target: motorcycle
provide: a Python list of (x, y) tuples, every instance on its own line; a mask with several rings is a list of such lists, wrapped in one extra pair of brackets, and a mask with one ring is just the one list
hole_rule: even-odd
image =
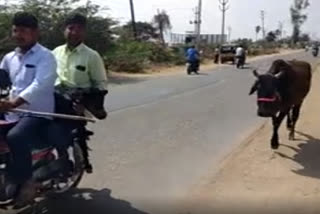
[(199, 63), (197, 62), (187, 62), (187, 74), (190, 75), (193, 73), (198, 74), (200, 73), (198, 73), (199, 69)]
[(313, 48), (312, 51), (313, 56), (316, 57), (318, 56), (319, 50), (318, 48)]
[[(69, 144), (67, 151), (69, 155), (68, 161), (59, 159), (58, 154), (54, 145), (50, 145), (47, 134), (39, 133), (39, 135), (43, 134), (41, 137), (42, 141), (41, 145), (33, 144), (31, 141), (32, 161), (33, 178), (39, 185), (37, 191), (40, 197), (49, 194), (60, 194), (65, 193), (72, 189), (77, 187), (81, 180), (85, 172), (92, 173), (92, 165), (89, 163), (87, 142), (90, 140), (90, 136), (95, 134), (91, 131), (87, 130), (84, 123), (81, 121), (80, 125), (72, 130), (72, 139)], [(0, 137), (0, 204), (1, 208), (6, 208), (9, 206), (14, 205), (14, 196), (7, 196), (5, 189), (9, 179), (8, 174), (11, 161), (11, 153), (8, 145), (4, 137)], [(3, 99), (9, 95), (10, 87), (9, 77), (0, 69), (0, 95), (0, 99)], [(0, 120), (0, 128), (7, 128), (15, 124), (4, 120)], [(85, 107), (85, 91), (82, 94), (82, 100), (77, 99), (77, 102), (82, 102)], [(105, 118), (98, 114), (99, 119)], [(80, 116), (73, 116), (76, 117), (80, 120)], [(104, 91), (101, 95), (106, 95)], [(4, 119), (4, 114), (0, 116)], [(79, 99), (79, 91), (77, 96)], [(32, 112), (29, 116), (33, 116)], [(95, 116), (95, 113), (91, 113)]]
[(236, 57), (236, 66), (238, 69), (241, 68), (243, 69), (245, 64), (245, 57)]

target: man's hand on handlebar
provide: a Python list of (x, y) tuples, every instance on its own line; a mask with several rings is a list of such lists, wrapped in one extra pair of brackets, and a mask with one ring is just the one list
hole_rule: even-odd
[(7, 112), (15, 108), (14, 102), (7, 100), (1, 100), (0, 103), (0, 112)]
[(0, 112), (7, 112), (20, 106), (26, 103), (26, 101), (20, 97), (17, 98), (12, 100), (0, 100)]

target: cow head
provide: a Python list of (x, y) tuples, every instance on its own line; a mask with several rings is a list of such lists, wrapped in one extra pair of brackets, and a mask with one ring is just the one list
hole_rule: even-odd
[(263, 117), (270, 117), (274, 116), (278, 112), (280, 108), (281, 98), (279, 91), (280, 80), (283, 73), (281, 72), (275, 75), (274, 75), (270, 73), (263, 74), (259, 74), (256, 70), (252, 72), (257, 79), (253, 86), (252, 87), (249, 94), (251, 95), (257, 92), (257, 100), (258, 110), (257, 112), (258, 116)]
[(93, 114), (96, 118), (101, 120), (106, 118), (107, 117), (107, 113), (104, 107), (104, 105), (105, 95), (109, 92), (105, 90), (92, 90), (88, 93), (85, 93), (83, 97), (82, 102), (86, 109)]
[[(61, 111), (65, 113), (66, 109), (70, 109), (70, 106), (66, 108), (64, 105), (69, 105), (69, 102), (65, 102), (64, 100), (68, 100), (73, 101), (73, 108), (75, 111), (76, 109), (76, 114), (82, 114), (85, 109), (89, 111), (96, 118), (101, 120), (106, 118), (107, 117), (107, 113), (104, 107), (105, 97), (108, 92), (107, 90), (101, 90), (93, 88), (87, 89), (78, 88), (70, 89), (66, 89), (62, 87), (57, 87), (56, 90), (56, 105), (59, 104), (57, 108), (58, 109), (64, 109)], [(63, 99), (59, 99), (61, 95), (65, 97)], [(73, 112), (68, 112), (68, 114), (74, 114), (73, 110), (71, 111)], [(58, 110), (58, 112), (60, 111), (62, 110)]]

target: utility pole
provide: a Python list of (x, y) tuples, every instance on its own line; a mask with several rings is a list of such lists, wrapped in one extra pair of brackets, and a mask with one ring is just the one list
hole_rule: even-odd
[(198, 7), (195, 7), (194, 11), (195, 13), (195, 17), (193, 21), (189, 21), (191, 22), (189, 23), (194, 25), (193, 37), (194, 35), (195, 39), (197, 38), (198, 26)]
[(137, 39), (137, 32), (136, 27), (135, 16), (134, 7), (133, 0), (129, 0), (130, 2), (131, 15), (132, 25), (134, 39)]
[(200, 46), (201, 36), (201, 23), (202, 5), (202, 0), (199, 0), (198, 6), (196, 7), (195, 8), (195, 17), (194, 21), (190, 21), (190, 24), (194, 24), (194, 32), (193, 34), (195, 38), (195, 44), (198, 50)]
[(262, 28), (263, 38), (264, 40), (266, 36), (265, 27), (265, 11), (263, 10), (261, 10), (261, 18)]
[(201, 36), (201, 25), (202, 19), (201, 21), (202, 11), (202, 0), (199, 0), (198, 4), (197, 19), (197, 26), (196, 45), (198, 50), (200, 48)]
[(284, 26), (283, 22), (280, 21), (279, 24), (280, 38), (281, 40), (283, 37), (283, 30)]
[(230, 25), (228, 28), (228, 42), (231, 43), (231, 35), (232, 29)]
[(219, 4), (220, 9), (222, 12), (222, 23), (221, 38), (221, 43), (222, 45), (225, 41), (224, 42), (225, 34), (225, 14), (228, 9), (229, 11), (230, 6), (229, 8), (229, 0), (219, 0), (220, 6)]

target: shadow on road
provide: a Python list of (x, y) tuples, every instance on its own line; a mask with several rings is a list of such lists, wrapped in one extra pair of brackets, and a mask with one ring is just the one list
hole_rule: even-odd
[(132, 84), (141, 82), (146, 80), (146, 78), (140, 77), (132, 77), (112, 74), (108, 74), (108, 81), (109, 83), (118, 85), (125, 84)]
[(209, 74), (207, 73), (201, 72), (196, 73), (198, 74), (192, 73), (187, 76), (192, 76), (196, 77), (197, 76), (209, 76)]
[(293, 170), (293, 172), (299, 175), (304, 176), (320, 179), (320, 139), (315, 138), (312, 136), (301, 132), (297, 132), (300, 136), (304, 137), (306, 142), (298, 145), (298, 149), (290, 146), (282, 145), (295, 151), (297, 153), (293, 156), (295, 157), (290, 157), (285, 154), (278, 152), (276, 153), (283, 158), (289, 159), (294, 161), (300, 164), (303, 168), (298, 170)]
[(38, 204), (36, 210), (31, 210), (31, 209), (20, 212), (19, 214), (27, 214), (31, 213), (38, 214), (72, 214), (70, 213), (79, 214), (148, 214), (131, 206), (129, 202), (123, 200), (117, 199), (111, 197), (111, 190), (105, 189), (99, 191), (91, 189), (80, 189), (73, 192), (53, 198), (48, 199)]
[(247, 65), (242, 68), (245, 70), (250, 70), (248, 69), (252, 70), (255, 68), (249, 65)]

